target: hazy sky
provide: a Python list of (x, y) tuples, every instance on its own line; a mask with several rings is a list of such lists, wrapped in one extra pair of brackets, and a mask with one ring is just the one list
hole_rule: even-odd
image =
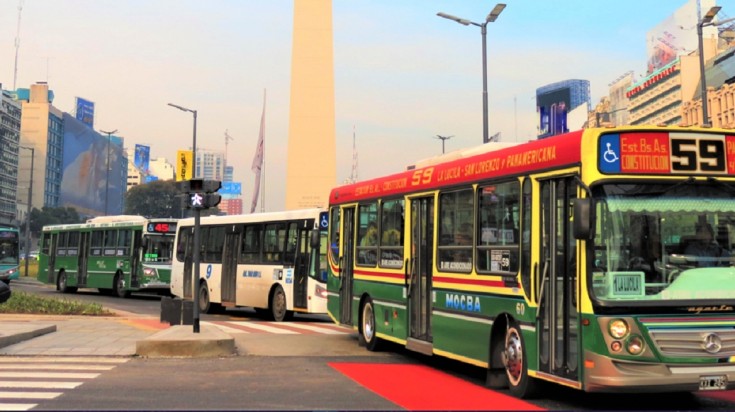
[[(164, 157), (174, 162), (176, 150), (192, 146), (192, 115), (167, 106), (169, 102), (198, 110), (197, 147), (225, 151), (225, 130), (234, 138), (227, 148), (228, 163), (235, 165), (235, 180), (243, 183), (245, 209), (249, 206), (254, 176), (250, 169), (258, 135), (264, 89), (267, 90), (265, 191), (267, 211), (284, 208), (284, 186), (289, 103), (293, 0), (22, 0), (17, 86), (26, 88), (38, 81), (47, 81), (55, 94), (54, 106), (71, 113), (77, 96), (96, 102), (95, 129), (118, 130), (128, 148), (140, 143), (151, 147), (151, 158)], [(482, 143), (482, 38), (479, 26), (464, 26), (436, 16), (440, 11), (480, 23), (497, 2), (434, 0), (333, 0), (334, 59), (338, 182), (351, 174), (353, 129), (357, 138), (360, 180), (400, 171), (413, 161), (441, 154), (442, 143), (435, 135), (455, 136), (446, 142), (446, 152)], [(686, 0), (505, 0), (507, 7), (487, 31), (489, 134), (501, 132), (501, 142), (535, 139), (537, 124), (535, 90), (540, 86), (567, 79), (590, 80), (593, 104), (608, 93), (608, 84), (629, 70), (644, 75), (646, 59), (646, 33), (683, 5)], [(4, 89), (12, 89), (19, 0), (0, 0), (0, 82)], [(721, 18), (735, 16), (735, 0), (719, 0)]]

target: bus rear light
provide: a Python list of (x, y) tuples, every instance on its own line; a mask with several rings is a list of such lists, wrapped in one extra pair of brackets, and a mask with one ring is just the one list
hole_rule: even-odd
[(615, 352), (620, 352), (622, 348), (622, 343), (619, 341), (613, 341), (610, 346), (612, 351)]
[(315, 288), (315, 295), (322, 298), (327, 298), (327, 289), (322, 286), (318, 284), (317, 284)]
[(625, 337), (629, 332), (629, 328), (627, 323), (622, 319), (615, 319), (610, 322), (608, 326), (608, 330), (611, 336), (616, 339), (621, 339)]
[(630, 354), (634, 355), (638, 355), (642, 353), (644, 348), (644, 341), (640, 336), (636, 335), (632, 335), (627, 342), (627, 350)]
[(147, 277), (155, 277), (156, 275), (156, 269), (152, 268), (144, 268), (143, 271), (143, 275)]

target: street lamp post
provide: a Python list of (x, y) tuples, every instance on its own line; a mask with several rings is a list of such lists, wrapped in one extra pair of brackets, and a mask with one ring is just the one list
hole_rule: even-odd
[(702, 123), (703, 126), (711, 126), (709, 119), (707, 93), (707, 89), (705, 71), (705, 63), (703, 49), (703, 28), (710, 26), (718, 26), (735, 20), (735, 18), (731, 18), (714, 22), (712, 21), (722, 7), (719, 6), (712, 6), (697, 24), (699, 56), (700, 81), (701, 87), (702, 109), (702, 114), (703, 118)]
[(110, 159), (110, 147), (111, 135), (117, 132), (119, 130), (115, 129), (116, 130), (110, 131), (99, 130), (99, 131), (108, 135), (107, 143), (106, 156), (106, 179), (104, 209), (104, 213), (106, 217), (108, 214), (108, 201), (109, 183), (110, 163), (109, 165)]
[(488, 109), (487, 86), (487, 75), (486, 30), (487, 24), (495, 21), (506, 6), (504, 3), (498, 3), (490, 12), (483, 23), (478, 23), (441, 12), (437, 13), (437, 16), (451, 20), (466, 26), (471, 24), (481, 28), (482, 42), (482, 59), (483, 95), (483, 143), (489, 143), (488, 128)]
[(25, 228), (26, 235), (25, 248), (25, 269), (24, 276), (28, 276), (29, 264), (29, 257), (31, 244), (30, 221), (32, 205), (32, 200), (33, 178), (35, 150), (34, 147), (18, 146), (23, 149), (30, 150), (31, 154), (31, 163), (29, 184), (28, 191), (28, 200), (26, 217)]
[[(192, 283), (193, 291), (193, 333), (199, 333), (200, 329), (199, 308), (198, 309), (199, 300), (199, 296), (200, 260), (200, 208), (194, 208), (194, 251), (193, 261), (194, 271)], [(193, 136), (192, 149), (193, 153), (192, 160), (192, 177), (196, 179), (196, 143), (197, 121), (197, 111), (180, 106), (169, 102), (168, 105), (183, 111), (193, 113)]]
[(442, 154), (446, 153), (445, 152), (445, 141), (455, 136), (451, 135), (453, 136), (446, 136), (436, 135), (436, 138), (442, 141)]

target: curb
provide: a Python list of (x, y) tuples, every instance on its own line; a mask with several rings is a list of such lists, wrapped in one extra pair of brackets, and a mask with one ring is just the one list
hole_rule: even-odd
[(202, 325), (199, 333), (195, 334), (189, 325), (174, 325), (136, 343), (136, 355), (154, 358), (177, 357), (224, 357), (236, 355), (234, 338), (212, 325)]
[(23, 332), (17, 332), (10, 335), (0, 336), (0, 348), (3, 347), (12, 345), (40, 336), (44, 335), (49, 333), (56, 332), (57, 328), (56, 325), (49, 325), (34, 328), (30, 330)]

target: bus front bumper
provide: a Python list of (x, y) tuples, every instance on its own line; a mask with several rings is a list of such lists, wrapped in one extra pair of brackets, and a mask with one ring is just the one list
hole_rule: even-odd
[(18, 279), (19, 279), (19, 273), (21, 273), (17, 270), (11, 270), (13, 269), (5, 271), (0, 272), (0, 280), (1, 280), (7, 283), (11, 280)]
[(683, 364), (672, 364), (637, 362), (614, 359), (597, 354), (586, 352), (585, 357), (584, 385), (585, 391), (594, 392), (677, 392), (713, 391), (735, 389), (735, 363)]

